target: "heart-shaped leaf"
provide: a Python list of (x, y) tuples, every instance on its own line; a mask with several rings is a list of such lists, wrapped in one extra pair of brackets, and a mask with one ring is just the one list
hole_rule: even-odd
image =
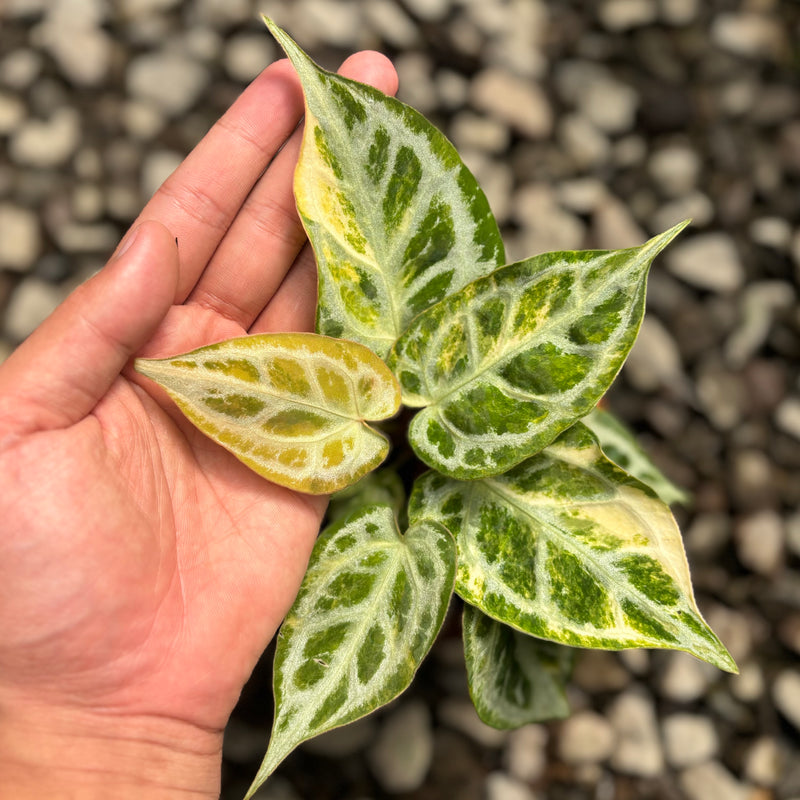
[(499, 230), (483, 193), (449, 141), (416, 110), (368, 86), (318, 68), (286, 33), (265, 18), (265, 22), (296, 68), (304, 90), (306, 109), (303, 143), (295, 178), (295, 193), (298, 209), (317, 258), (319, 278), (318, 332), (360, 341), (384, 357), (412, 317), (437, 301), (504, 262), (504, 252)]
[(606, 391), (622, 365), (636, 337), (643, 316), (647, 274), (651, 261), (683, 227), (682, 223), (640, 247), (617, 251), (553, 252), (501, 268), (444, 299), (416, 318), (397, 342), (388, 361), (400, 381), (406, 405), (424, 407), (411, 422), (409, 439), (419, 457), (438, 471), (454, 477), (471, 479), (500, 473), (545, 447), (563, 430), (589, 411)]
[(481, 720), (495, 728), (514, 729), (530, 723), (567, 717), (570, 711), (565, 689), (565, 684), (571, 672), (574, 653), (573, 649), (524, 634), (491, 618), (473, 606), (466, 603), (463, 614), (463, 636), (470, 695)]
[(667, 505), (675, 503), (687, 503), (690, 496), (665, 476), (652, 461), (640, 445), (631, 431), (611, 413), (603, 409), (596, 408), (581, 420), (596, 436), (605, 455), (620, 467), (653, 489)]
[(366, 424), (365, 420), (382, 420), (397, 412), (401, 396), (395, 379), (384, 363), (367, 348), (354, 342), (311, 334), (287, 333), (250, 336), (232, 339), (166, 359), (137, 359), (135, 369), (163, 386), (192, 423), (263, 477), (298, 491), (316, 494), (329, 493), (353, 483), (383, 461), (390, 447), (385, 437)]
[(429, 472), (417, 481), (410, 500), (410, 520), (435, 519), (455, 534), (458, 547), (457, 593), (491, 617), (535, 636), (574, 646), (611, 649), (644, 647), (681, 649), (732, 673), (737, 668), (727, 651), (703, 620), (695, 604), (680, 533), (668, 507), (648, 488), (606, 459), (590, 430), (578, 422), (545, 450), (502, 475), (474, 481), (460, 481)]
[(248, 797), (298, 744), (318, 734), (360, 718), (395, 698), (408, 686), (441, 627), (453, 588), (455, 569), (455, 545), (452, 537), (442, 525), (427, 519), (400, 535), (390, 508), (372, 506), (325, 530), (316, 544), (300, 592), (279, 633), (274, 664), (275, 719), (269, 748)]

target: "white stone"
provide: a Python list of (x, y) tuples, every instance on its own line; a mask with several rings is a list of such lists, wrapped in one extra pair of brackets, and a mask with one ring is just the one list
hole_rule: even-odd
[(125, 18), (134, 18), (152, 15), (165, 12), (175, 8), (181, 4), (182, 0), (118, 0), (121, 15)]
[(224, 51), (223, 62), (227, 74), (236, 81), (249, 82), (253, 79), (268, 65), (275, 60), (277, 53), (275, 48), (270, 39), (262, 34), (245, 33), (236, 35), (227, 40)]
[(135, 98), (150, 102), (170, 116), (178, 116), (189, 110), (199, 98), (208, 84), (209, 74), (206, 67), (184, 54), (167, 50), (162, 50), (138, 55), (130, 61), (126, 74), (127, 90)]
[(476, 108), (493, 116), (516, 129), (525, 136), (536, 139), (548, 137), (552, 129), (553, 115), (549, 101), (539, 84), (519, 77), (504, 68), (488, 67), (479, 73), (471, 87), (471, 98)]
[(615, 732), (608, 720), (593, 710), (577, 711), (562, 724), (558, 741), (558, 752), (561, 759), (568, 764), (574, 765), (600, 763), (606, 761), (614, 751), (615, 741)]
[(773, 682), (772, 695), (776, 706), (781, 713), (796, 729), (800, 731), (800, 671), (789, 669), (784, 669)]
[(744, 761), (744, 776), (753, 783), (761, 786), (772, 787), (776, 785), (780, 779), (785, 765), (785, 759), (778, 743), (772, 736), (764, 735), (755, 740), (748, 749)]
[(699, 4), (700, 0), (660, 0), (661, 17), (666, 23), (677, 26), (687, 25), (694, 21), (697, 17), (699, 12)]
[(162, 184), (182, 162), (183, 154), (170, 150), (156, 150), (148, 155), (145, 159), (142, 168), (140, 183), (142, 195), (146, 198), (150, 198)]
[(580, 249), (584, 241), (585, 233), (585, 225), (579, 218), (562, 207), (558, 202), (555, 192), (549, 185), (541, 183), (523, 185), (513, 196), (512, 207), (513, 217), (524, 233), (521, 240), (529, 251), (523, 257), (551, 251)]
[(79, 145), (82, 133), (81, 119), (76, 109), (63, 107), (55, 110), (48, 120), (30, 119), (17, 128), (10, 141), (9, 151), (13, 160), (23, 165), (44, 168), (50, 168), (63, 165), (73, 154)]
[(752, 788), (737, 781), (733, 775), (721, 764), (715, 761), (712, 761), (692, 767), (682, 773), (679, 778), (679, 782), (688, 800), (751, 800)]
[(626, 132), (633, 128), (639, 103), (638, 94), (634, 88), (622, 82), (611, 75), (600, 72), (593, 76), (589, 84), (581, 89), (578, 100), (579, 110), (600, 130), (607, 134), (618, 134)]
[(560, 144), (572, 162), (578, 170), (583, 170), (602, 164), (608, 160), (610, 151), (610, 144), (607, 136), (603, 133), (589, 120), (584, 115), (577, 113), (568, 113), (559, 119), (557, 133)]
[(91, 223), (65, 222), (54, 229), (53, 233), (60, 250), (66, 253), (111, 253), (119, 240), (119, 232), (114, 224), (106, 223)]
[(662, 726), (666, 758), (671, 766), (677, 768), (685, 768), (708, 761), (718, 753), (719, 741), (713, 722), (706, 716), (684, 713), (675, 713), (664, 719)]
[(433, 737), (430, 714), (426, 706), (420, 702), (409, 702), (392, 711), (382, 723), (373, 746), (366, 753), (371, 768), (377, 780), (386, 791), (395, 793), (413, 791), (422, 784), (429, 770), (433, 756)]
[(668, 267), (673, 274), (695, 287), (722, 293), (734, 291), (744, 285), (745, 273), (737, 248), (730, 236), (723, 233), (713, 232), (696, 236), (686, 241), (680, 242), (668, 249), (665, 258)]
[(592, 229), (595, 246), (601, 249), (614, 249), (638, 246), (644, 243), (649, 237), (636, 221), (627, 205), (613, 195), (609, 194), (602, 203), (598, 205), (592, 217)]
[(478, 715), (472, 703), (466, 699), (446, 698), (437, 706), (437, 714), (443, 724), (466, 735), (471, 739), (486, 747), (499, 748), (503, 746), (508, 738), (508, 732), (491, 727), (482, 721)]
[(663, 324), (655, 316), (649, 315), (644, 318), (638, 336), (623, 368), (626, 375), (634, 386), (641, 391), (648, 392), (666, 388), (677, 392), (688, 391), (688, 381), (684, 368), (680, 351), (676, 341)]
[(509, 129), (503, 124), (494, 118), (477, 115), (469, 111), (463, 111), (455, 115), (451, 123), (450, 138), (459, 150), (466, 149), (475, 149), (492, 153), (501, 153), (507, 148), (509, 141)]
[(680, 652), (673, 652), (669, 654), (667, 667), (659, 682), (659, 688), (662, 695), (671, 700), (681, 703), (689, 703), (699, 699), (706, 693), (712, 679), (715, 675), (714, 668), (704, 664), (688, 654)]
[(197, 22), (203, 25), (213, 28), (221, 28), (243, 24), (247, 24), (253, 22), (253, 11), (250, 0), (195, 0), (190, 6), (191, 12)]
[(5, 312), (4, 334), (14, 342), (19, 342), (24, 339), (49, 316), (65, 296), (65, 292), (54, 285), (36, 278), (28, 278), (17, 286), (12, 294)]
[(601, 22), (606, 29), (613, 32), (620, 32), (647, 25), (655, 21), (658, 14), (658, 9), (654, 0), (605, 0), (599, 5), (598, 14)]
[(25, 48), (19, 48), (9, 52), (0, 61), (0, 83), (18, 91), (24, 90), (31, 86), (41, 74), (43, 58), (41, 54), (31, 49)]
[(436, 108), (437, 98), (436, 90), (432, 79), (433, 66), (427, 54), (410, 52), (397, 57), (394, 61), (399, 80), (399, 98), (424, 114)]
[(39, 221), (35, 213), (27, 209), (4, 202), (0, 207), (0, 268), (21, 272), (29, 270), (33, 265), (41, 250), (42, 239)]
[(447, 15), (451, 8), (452, 4), (452, 0), (405, 0), (405, 4), (412, 13), (418, 18), (430, 21), (437, 21), (442, 19)]
[(536, 796), (529, 786), (522, 782), (500, 771), (494, 771), (489, 774), (486, 779), (484, 789), (485, 789), (484, 796), (485, 800), (536, 800)]
[(607, 195), (607, 190), (605, 184), (597, 178), (589, 177), (584, 177), (562, 182), (556, 188), (557, 198), (560, 205), (570, 211), (580, 214), (589, 214), (594, 211)]
[(363, 4), (365, 19), (373, 30), (385, 41), (397, 48), (407, 50), (413, 48), (419, 38), (419, 32), (416, 25), (398, 5), (390, 0), (372, 0)]
[(668, 197), (679, 197), (686, 194), (695, 188), (700, 173), (701, 165), (700, 159), (695, 151), (687, 145), (673, 144), (662, 148), (653, 153), (648, 162), (648, 170), (662, 193)]
[(634, 688), (626, 691), (613, 702), (608, 710), (608, 718), (614, 730), (617, 743), (610, 761), (612, 768), (624, 774), (651, 777), (660, 774), (664, 766), (664, 758), (660, 739), (654, 703), (651, 697), (638, 689)]
[(743, 12), (741, 13), (720, 13), (713, 19), (710, 30), (710, 38), (714, 44), (735, 55), (755, 58), (764, 57), (776, 57), (782, 53), (786, 44), (784, 31), (778, 19), (754, 12)]
[(749, 226), (750, 238), (757, 244), (780, 251), (786, 251), (791, 247), (792, 229), (788, 221), (780, 217), (768, 216), (754, 219)]
[(510, 732), (504, 753), (504, 764), (510, 775), (520, 781), (532, 783), (539, 779), (545, 771), (548, 761), (547, 749), (548, 737), (548, 729), (541, 725), (530, 724)]
[(738, 558), (745, 567), (754, 572), (765, 576), (774, 575), (784, 562), (785, 538), (784, 529), (780, 515), (772, 509), (765, 509), (743, 517), (736, 526), (734, 539)]
[[(62, 73), (73, 83), (79, 86), (99, 86), (107, 77), (111, 61), (113, 40), (107, 33), (80, 14), (59, 8), (59, 13), (49, 15), (46, 21), (34, 30), (34, 40), (51, 54), (58, 64)], [(69, 0), (56, 5), (61, 7), (73, 5)]]
[(693, 227), (702, 228), (710, 224), (714, 217), (715, 211), (714, 205), (708, 196), (699, 190), (695, 190), (681, 197), (666, 203), (659, 207), (652, 215), (652, 229), (660, 231), (666, 230), (687, 219), (691, 219)]
[[(449, 69), (443, 68), (436, 73), (435, 80), (436, 91), (441, 104), (448, 109), (457, 109), (467, 103), (470, 88), (469, 81), (461, 74)], [(800, 235), (797, 240), (800, 242)]]
[(130, 100), (124, 104), (122, 108), (121, 119), (126, 131), (131, 137), (140, 141), (149, 141), (159, 134), (163, 129), (166, 123), (165, 115), (152, 103), (148, 101)]
[(792, 396), (785, 399), (780, 403), (775, 412), (775, 422), (780, 429), (797, 439), (800, 440), (800, 398)]
[(18, 128), (25, 118), (27, 113), (25, 105), (20, 98), (4, 92), (0, 92), (0, 136), (6, 136), (12, 133)]

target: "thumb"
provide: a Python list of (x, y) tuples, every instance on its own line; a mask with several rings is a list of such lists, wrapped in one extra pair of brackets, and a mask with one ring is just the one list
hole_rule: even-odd
[(154, 221), (144, 221), (130, 232), (105, 267), (73, 292), (62, 303), (0, 367), (0, 416), (6, 429), (19, 435), (37, 430), (65, 427), (76, 422), (89, 413), (108, 390), (128, 360), (152, 335), (173, 302), (177, 285), (178, 259), (176, 242), (164, 226)]

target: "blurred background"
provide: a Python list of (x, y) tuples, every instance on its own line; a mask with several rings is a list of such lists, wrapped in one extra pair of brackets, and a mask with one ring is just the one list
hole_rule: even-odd
[[(482, 184), (506, 237), (509, 261), (547, 250), (633, 246), (687, 216), (694, 224), (655, 262), (642, 335), (608, 398), (610, 408), (635, 429), (659, 467), (694, 495), (691, 506), (677, 509), (701, 609), (741, 666), (740, 676), (727, 676), (683, 654), (663, 652), (587, 653), (579, 659), (570, 693), (573, 717), (504, 734), (480, 724), (469, 703), (456, 624), (442, 636), (408, 693), (378, 715), (304, 746), (286, 761), (258, 798), (481, 800), (793, 800), (800, 797), (800, 78), (800, 4), (795, 0), (114, 0), (0, 0), (0, 361), (31, 332), (69, 290), (101, 266), (145, 201), (253, 77), (279, 55), (258, 16), (269, 14), (324, 66), (333, 69), (353, 50), (372, 47), (392, 56), (400, 75), (400, 95), (445, 131)], [(241, 798), (263, 755), (272, 714), (268, 653), (246, 689), (226, 734), (223, 799)]]

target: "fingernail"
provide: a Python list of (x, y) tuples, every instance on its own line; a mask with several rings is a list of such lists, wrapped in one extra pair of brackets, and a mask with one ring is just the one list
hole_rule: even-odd
[(132, 246), (138, 237), (140, 229), (140, 226), (137, 227), (129, 231), (123, 239), (119, 246), (117, 251), (111, 260), (116, 260), (122, 257)]

